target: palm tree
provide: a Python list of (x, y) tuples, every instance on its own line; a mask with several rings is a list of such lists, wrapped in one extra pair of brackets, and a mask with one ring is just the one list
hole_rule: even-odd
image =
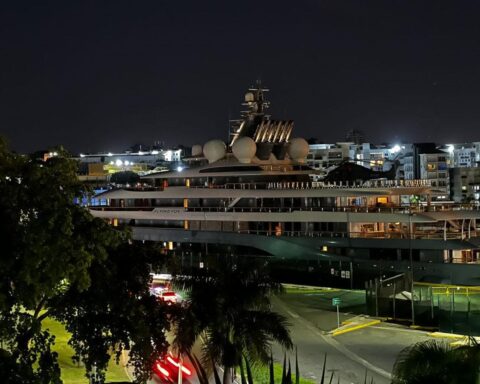
[(424, 342), (420, 342), (408, 347), (401, 351), (394, 365), (392, 384), (477, 384), (479, 376), (480, 350), (478, 345), (468, 345), (460, 347), (454, 347), (445, 342), (433, 340), (429, 340)]
[(208, 270), (203, 269), (190, 276), (178, 277), (175, 284), (181, 284), (186, 288), (189, 297), (184, 311), (174, 318), (175, 337), (173, 345), (182, 353), (188, 353), (199, 338), (202, 343), (202, 358), (205, 366), (210, 365), (212, 361), (224, 369), (223, 384), (232, 384), (234, 368), (240, 366), (243, 356), (252, 362), (269, 363), (271, 344), (277, 342), (286, 348), (292, 348), (292, 342), (287, 328), (288, 324), (285, 317), (271, 311), (270, 295), (280, 290), (281, 286), (271, 280), (264, 266), (249, 260), (245, 261), (239, 258), (226, 258), (219, 261), (217, 265)]

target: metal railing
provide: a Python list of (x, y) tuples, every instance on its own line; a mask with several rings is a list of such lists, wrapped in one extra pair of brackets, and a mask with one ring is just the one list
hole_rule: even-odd
[(179, 210), (183, 209), (187, 212), (224, 212), (247, 213), (281, 213), (304, 212), (337, 212), (360, 213), (397, 213), (408, 214), (430, 212), (457, 211), (480, 211), (480, 206), (475, 204), (444, 204), (442, 205), (422, 205), (400, 206), (336, 206), (314, 207), (235, 207), (204, 206), (200, 207), (166, 206), (133, 206), (123, 207), (101, 206), (90, 206), (89, 208), (94, 210), (119, 211), (150, 211), (156, 209), (172, 209)]
[[(433, 240), (451, 240), (466, 239), (467, 237), (460, 232), (445, 232), (441, 231), (429, 232), (416, 232), (409, 235), (408, 231), (364, 231), (356, 232), (297, 230), (284, 230), (274, 229), (270, 230), (250, 229), (230, 229), (222, 226), (221, 230), (213, 230), (214, 232), (243, 234), (272, 237), (290, 237), (313, 238), (336, 239), (407, 239), (418, 240), (422, 239)], [(207, 228), (197, 228), (191, 227), (187, 230), (206, 232), (211, 231)], [(480, 229), (477, 231), (471, 231), (471, 237), (475, 237), (477, 233), (480, 234)], [(143, 227), (154, 227), (154, 225), (136, 224), (136, 226)], [(179, 227), (169, 229), (183, 229)]]
[(233, 189), (251, 190), (252, 189), (272, 189), (276, 190), (293, 189), (330, 189), (334, 188), (338, 189), (353, 188), (428, 188), (432, 186), (430, 180), (367, 180), (369, 181), (359, 182), (342, 181), (336, 182), (310, 181), (291, 181), (269, 182), (230, 183), (220, 184), (212, 184), (192, 186), (192, 188), (210, 188)]
[[(251, 234), (269, 236), (309, 237), (330, 238), (342, 238), (365, 239), (409, 239), (410, 237), (408, 233), (402, 232), (387, 232), (379, 231), (371, 232), (367, 231), (361, 232), (341, 232), (319, 231), (280, 231), (278, 232), (272, 231), (248, 230), (224, 231), (227, 232), (233, 232), (247, 234)], [(432, 233), (412, 233), (411, 239), (440, 239), (438, 240), (462, 239), (462, 234), (455, 232), (447, 232), (445, 235), (443, 231)]]

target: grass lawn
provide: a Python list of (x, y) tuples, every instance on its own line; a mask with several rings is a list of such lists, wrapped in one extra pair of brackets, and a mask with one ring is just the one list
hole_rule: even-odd
[[(58, 353), (58, 359), (61, 370), (62, 379), (65, 384), (88, 384), (88, 380), (85, 376), (85, 367), (78, 367), (71, 359), (74, 353), (73, 349), (68, 345), (69, 335), (61, 323), (49, 318), (48, 318), (43, 321), (43, 328), (49, 329), (52, 334), (55, 335), (55, 344), (52, 349)], [(107, 382), (124, 381), (130, 381), (126, 373), (124, 365), (121, 362), (117, 365), (114, 360), (111, 360), (107, 372)]]
[[(252, 369), (252, 374), (254, 383), (265, 384), (270, 382), (270, 373), (269, 366), (267, 365), (265, 366), (257, 366)], [(274, 363), (274, 373), (275, 383), (281, 383), (282, 374), (283, 370), (283, 366), (278, 363)], [(310, 380), (305, 379), (300, 376), (300, 384), (315, 384), (315, 382)], [(295, 384), (295, 377), (294, 373), (295, 369), (295, 364), (293, 364), (292, 369), (292, 380)]]

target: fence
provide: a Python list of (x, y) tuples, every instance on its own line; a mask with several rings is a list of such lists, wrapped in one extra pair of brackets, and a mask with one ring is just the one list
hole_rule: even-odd
[(411, 274), (401, 274), (384, 280), (377, 279), (366, 282), (366, 300), (368, 313), (373, 316), (386, 317), (398, 321), (409, 321), (417, 325), (438, 327), (440, 331), (460, 334), (480, 336), (480, 287), (474, 286), (459, 286), (414, 282), (412, 294)]

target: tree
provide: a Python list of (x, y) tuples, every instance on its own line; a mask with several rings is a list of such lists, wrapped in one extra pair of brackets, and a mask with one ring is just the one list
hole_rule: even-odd
[(73, 333), (71, 342), (80, 358), (85, 359), (87, 368), (98, 367), (100, 380), (111, 350), (118, 352), (136, 342), (131, 356), (141, 379), (150, 373), (149, 361), (167, 347), (164, 336), (165, 317), (159, 304), (148, 295), (147, 282), (149, 277), (147, 264), (152, 261), (151, 253), (143, 253), (139, 246), (130, 243), (128, 232), (110, 226), (102, 220), (93, 217), (87, 209), (74, 204), (74, 199), (88, 192), (76, 177), (77, 165), (62, 149), (57, 149), (58, 155), (46, 160), (16, 154), (8, 150), (4, 142), (0, 139), (0, 243), (3, 247), (0, 262), (0, 373), (4, 382), (43, 383), (61, 383), (56, 354), (51, 349), (55, 338), (40, 326), (47, 316), (57, 317)]
[(287, 328), (288, 324), (284, 317), (271, 311), (270, 295), (280, 290), (280, 285), (272, 281), (264, 266), (250, 260), (246, 261), (240, 258), (226, 258), (221, 260), (211, 270), (203, 269), (190, 276), (176, 278), (176, 284), (186, 286), (189, 296), (184, 312), (175, 319), (175, 338), (173, 344), (180, 352), (189, 352), (200, 336), (203, 346), (203, 361), (206, 366), (213, 362), (224, 368), (223, 384), (231, 384), (233, 377), (233, 368), (240, 366), (243, 356), (253, 362), (269, 363), (272, 342), (277, 342), (287, 348), (292, 348), (292, 342)]
[(479, 376), (480, 350), (478, 345), (470, 345), (459, 347), (454, 347), (447, 343), (434, 340), (429, 340), (424, 342), (420, 342), (408, 347), (401, 351), (394, 365), (392, 384), (476, 384)]
[(119, 360), (123, 351), (128, 350), (130, 364), (134, 367), (135, 378), (140, 382), (145, 382), (150, 376), (155, 361), (164, 354), (168, 346), (164, 332), (169, 329), (165, 309), (154, 296), (149, 293), (150, 272), (149, 265), (158, 263), (158, 253), (153, 245), (133, 243), (125, 243), (115, 249), (106, 261), (92, 263), (90, 268), (91, 284), (86, 290), (69, 289), (56, 297), (53, 307), (53, 316), (64, 323), (72, 335), (71, 344), (77, 353), (76, 357), (84, 363), (91, 378), (95, 375), (97, 382), (103, 382), (105, 370), (112, 354)]

